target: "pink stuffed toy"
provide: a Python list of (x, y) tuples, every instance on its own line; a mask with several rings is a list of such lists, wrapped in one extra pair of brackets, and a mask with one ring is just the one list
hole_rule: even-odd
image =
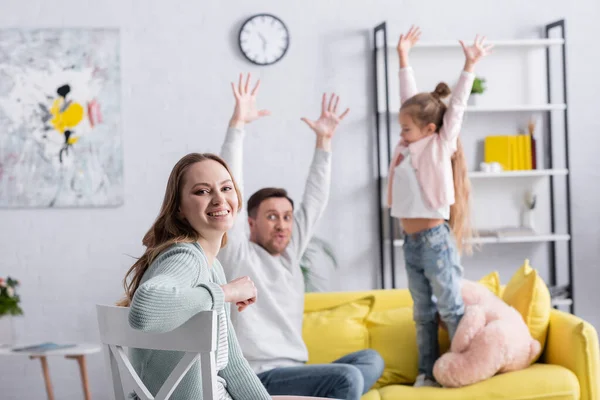
[(465, 313), (458, 326), (449, 351), (441, 356), (435, 364), (433, 372), (436, 380), (445, 387), (460, 387), (473, 384), (492, 377), (497, 374), (527, 368), (541, 351), (541, 345), (537, 340), (533, 339), (521, 315), (512, 307), (508, 305), (482, 284), (463, 279), (462, 294), (465, 306)]

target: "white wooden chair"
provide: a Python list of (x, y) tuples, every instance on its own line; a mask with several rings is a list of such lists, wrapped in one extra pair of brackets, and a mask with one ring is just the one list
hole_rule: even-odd
[[(181, 326), (172, 331), (165, 333), (147, 333), (131, 328), (128, 321), (129, 308), (104, 305), (97, 305), (97, 315), (101, 341), (103, 345), (107, 367), (113, 386), (114, 400), (126, 400), (129, 393), (134, 391), (141, 400), (168, 400), (179, 383), (193, 364), (199, 357), (202, 374), (203, 400), (217, 400), (216, 380), (217, 376), (215, 358), (217, 331), (217, 319), (216, 312), (212, 311), (200, 312)], [(132, 366), (124, 347), (133, 348), (178, 351), (185, 352), (185, 354), (156, 395), (153, 397)]]

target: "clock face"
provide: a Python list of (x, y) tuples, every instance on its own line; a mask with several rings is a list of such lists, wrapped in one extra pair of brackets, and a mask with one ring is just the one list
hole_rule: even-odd
[(273, 64), (281, 59), (285, 54), (289, 46), (289, 33), (284, 23), (278, 18), (269, 14), (261, 14), (250, 17), (242, 26), (239, 36), (239, 43), (241, 51), (248, 60), (258, 65), (268, 65)]

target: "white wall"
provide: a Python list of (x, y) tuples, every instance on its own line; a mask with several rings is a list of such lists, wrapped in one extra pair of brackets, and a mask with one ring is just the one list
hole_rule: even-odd
[[(121, 294), (121, 280), (133, 258), (141, 253), (141, 238), (157, 214), (169, 171), (179, 157), (189, 151), (218, 151), (233, 104), (229, 84), (240, 71), (250, 71), (264, 80), (259, 105), (270, 109), (274, 115), (250, 126), (246, 148), (247, 192), (269, 185), (285, 185), (296, 199), (300, 197), (314, 145), (313, 134), (299, 121), (302, 116), (317, 117), (321, 92), (336, 90), (352, 111), (334, 142), (332, 200), (317, 233), (334, 243), (343, 265), (337, 289), (367, 289), (377, 286), (378, 255), (372, 118), (371, 29), (386, 19), (395, 33), (407, 29), (412, 22), (422, 26), (424, 40), (471, 37), (477, 32), (485, 32), (491, 40), (537, 35), (542, 24), (561, 18), (567, 19), (573, 202), (573, 217), (577, 313), (600, 327), (600, 315), (596, 310), (600, 295), (597, 289), (600, 230), (598, 213), (600, 160), (597, 156), (599, 122), (597, 118), (600, 59), (596, 51), (600, 3), (593, 0), (578, 1), (576, 6), (560, 1), (506, 1), (483, 4), (477, 1), (425, 2), (392, 0), (372, 2), (322, 1), (285, 2), (277, 1), (184, 2), (115, 0), (85, 2), (70, 0), (42, 1), (2, 0), (0, 27), (68, 26), (85, 27), (120, 27), (122, 32), (123, 132), (125, 159), (125, 206), (115, 209), (45, 210), (0, 210), (0, 274), (19, 277), (25, 314), (16, 324), (19, 339), (24, 342), (49, 341), (97, 341), (94, 303), (115, 301)], [(250, 65), (241, 58), (234, 38), (242, 20), (253, 13), (266, 11), (281, 16), (291, 30), (291, 50), (279, 64), (262, 69)], [(3, 399), (44, 398), (44, 389), (38, 363), (23, 358), (0, 359), (0, 385)], [(57, 398), (78, 398), (81, 392), (75, 362), (52, 358), (51, 371)], [(90, 378), (94, 399), (107, 398), (102, 356), (88, 357)], [(511, 247), (488, 248), (492, 257), (487, 266), (500, 265)], [(522, 256), (530, 251), (517, 246)]]

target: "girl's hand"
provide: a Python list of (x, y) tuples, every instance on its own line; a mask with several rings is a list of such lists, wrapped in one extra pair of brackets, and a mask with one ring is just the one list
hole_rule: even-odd
[(407, 35), (401, 34), (400, 36), (397, 47), (398, 54), (406, 56), (409, 52), (412, 47), (417, 43), (420, 37), (421, 32), (419, 27), (412, 26), (406, 34)]
[(459, 41), (463, 49), (465, 56), (465, 71), (469, 72), (473, 72), (473, 68), (476, 63), (482, 58), (490, 54), (493, 47), (493, 45), (483, 45), (486, 38), (485, 36), (480, 38), (477, 34), (474, 43), (470, 46), (466, 46), (462, 40)]
[(239, 80), (237, 87), (233, 82), (231, 84), (236, 103), (234, 111), (229, 126), (240, 128), (246, 124), (265, 116), (270, 115), (270, 112), (266, 110), (257, 110), (256, 98), (260, 85), (260, 81), (259, 79), (250, 93), (250, 74), (248, 74), (245, 84), (243, 84), (243, 75), (240, 73)]

